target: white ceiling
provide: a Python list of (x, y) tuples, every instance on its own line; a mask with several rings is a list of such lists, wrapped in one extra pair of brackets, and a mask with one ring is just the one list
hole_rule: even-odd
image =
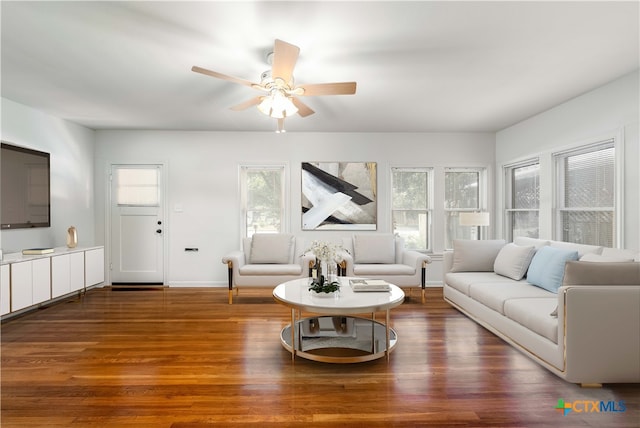
[(263, 116), (254, 108), (238, 113), (228, 108), (260, 94), (255, 89), (191, 72), (193, 64), (255, 82), (268, 67), (266, 56), (277, 37), (302, 48), (294, 74), (297, 83), (358, 82), (356, 95), (305, 97), (303, 101), (317, 113), (305, 118), (296, 116), (287, 120), (287, 131), (342, 132), (376, 132), (497, 131), (639, 68), (639, 2), (312, 2), (306, 1), (290, 2), (1, 2), (1, 91), (3, 97), (95, 129), (159, 129), (237, 131), (269, 131), (275, 129), (275, 120)]

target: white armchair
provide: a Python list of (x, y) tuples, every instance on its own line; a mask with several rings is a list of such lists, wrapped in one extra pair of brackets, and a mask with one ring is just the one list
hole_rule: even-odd
[(303, 240), (291, 234), (275, 234), (259, 233), (250, 238), (244, 238), (242, 242), (242, 249), (231, 252), (222, 258), (222, 262), (228, 266), (229, 304), (233, 303), (233, 288), (237, 291), (239, 286), (275, 286), (280, 283), (294, 279), (310, 276), (310, 270), (315, 262), (315, 257), (310, 254), (302, 254), (305, 250)]
[(409, 287), (420, 286), (422, 290), (422, 300), (424, 301), (426, 278), (426, 265), (432, 262), (428, 255), (412, 250), (405, 250), (403, 239), (392, 234), (379, 234), (356, 234), (350, 238), (343, 238), (343, 247), (345, 251), (341, 255), (341, 260), (340, 264), (343, 275), (350, 276), (382, 279), (396, 285)]

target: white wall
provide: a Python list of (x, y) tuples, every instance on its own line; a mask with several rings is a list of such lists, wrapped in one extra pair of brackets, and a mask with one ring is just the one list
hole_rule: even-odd
[[(288, 170), (290, 231), (309, 239), (339, 240), (340, 232), (301, 232), (301, 183), (300, 168), (303, 161), (370, 161), (378, 163), (378, 231), (390, 231), (389, 200), (389, 169), (393, 166), (433, 166), (438, 173), (445, 166), (487, 166), (492, 177), (494, 158), (494, 134), (333, 133), (234, 133), (159, 131), (96, 131), (96, 208), (97, 240), (106, 243), (104, 223), (106, 217), (105, 204), (108, 199), (108, 171), (111, 163), (165, 163), (168, 168), (168, 201), (169, 215), (163, 224), (169, 243), (168, 285), (225, 285), (227, 280), (226, 268), (221, 262), (222, 255), (240, 246), (240, 222), (238, 172), (240, 164), (261, 164), (286, 163)], [(435, 265), (428, 275), (429, 283), (439, 283), (441, 275)], [(442, 224), (435, 224), (434, 229), (436, 243), (442, 242)], [(184, 252), (185, 247), (198, 247), (198, 253)], [(178, 204), (183, 212), (174, 210)], [(443, 250), (439, 244), (434, 250)]]
[(94, 200), (93, 186), (94, 180), (94, 131), (70, 122), (54, 117), (2, 97), (1, 102), (1, 140), (17, 145), (50, 153), (51, 175), (50, 179), (51, 197), (51, 227), (47, 228), (4, 230), (0, 232), (0, 246), (4, 253), (17, 252), (30, 247), (46, 247), (65, 246), (68, 226), (75, 225), (78, 231), (79, 246), (95, 245)]
[[(502, 207), (501, 165), (542, 153), (542, 159), (549, 159), (552, 151), (599, 136), (616, 133), (624, 137), (625, 162), (624, 239), (626, 248), (640, 248), (640, 171), (638, 73), (633, 73), (523, 122), (494, 134), (432, 133), (424, 134), (402, 133), (228, 133), (173, 131), (94, 131), (2, 98), (2, 140), (52, 153), (52, 228), (0, 232), (0, 246), (6, 253), (28, 247), (65, 245), (66, 228), (73, 223), (79, 230), (80, 245), (107, 244), (105, 223), (109, 165), (113, 163), (163, 163), (167, 164), (168, 216), (164, 224), (169, 242), (167, 276), (169, 285), (226, 285), (226, 269), (219, 260), (228, 251), (239, 247), (240, 227), (238, 168), (240, 164), (262, 164), (287, 163), (290, 208), (289, 230), (310, 240), (316, 238), (338, 240), (340, 232), (302, 232), (300, 209), (300, 163), (306, 161), (373, 161), (378, 163), (378, 231), (389, 231), (389, 169), (394, 166), (433, 166), (439, 175), (445, 166), (483, 166), (489, 168), (490, 189), (497, 189), (497, 199), (490, 195), (489, 206)], [(428, 282), (440, 282), (439, 254), (442, 250), (442, 223), (434, 223), (435, 265), (429, 269)], [(490, 232), (490, 236), (501, 235), (500, 216), (493, 214), (498, 223)], [(551, 211), (551, 199), (548, 194), (544, 198), (545, 210)], [(550, 236), (550, 224), (544, 223), (542, 234)], [(199, 247), (198, 253), (186, 253), (184, 247)], [(436, 221), (442, 221), (442, 216), (436, 211)], [(544, 169), (549, 176), (551, 168), (547, 164)], [(182, 213), (173, 209), (178, 205), (182, 206)]]
[[(640, 89), (640, 74), (636, 71), (531, 118), (501, 131), (496, 134), (496, 164), (498, 183), (496, 192), (497, 210), (504, 208), (501, 171), (503, 165), (540, 155), (541, 178), (540, 235), (545, 238), (552, 238), (553, 222), (553, 175), (552, 154), (562, 149), (612, 136), (620, 138), (624, 143), (623, 188), (623, 230), (621, 246), (636, 250), (640, 249), (640, 149), (639, 145)], [(497, 231), (500, 236), (502, 229), (502, 224), (497, 224)]]

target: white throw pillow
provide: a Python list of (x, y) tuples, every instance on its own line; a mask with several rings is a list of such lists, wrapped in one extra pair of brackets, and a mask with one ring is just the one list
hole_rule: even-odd
[(505, 240), (453, 240), (453, 247), (454, 251), (453, 256), (453, 264), (450, 272), (486, 272), (493, 271), (495, 260), (500, 250), (505, 244)]
[(392, 234), (362, 234), (360, 235), (354, 235), (353, 239), (354, 257), (354, 263), (359, 264), (392, 264), (396, 263), (395, 248), (395, 236)]
[(495, 260), (494, 265), (494, 269), (495, 273), (516, 280), (521, 280), (527, 272), (530, 263), (534, 255), (536, 250), (534, 246), (521, 246), (511, 243), (502, 247)]
[(290, 234), (253, 234), (251, 242), (251, 253), (250, 262), (253, 264), (287, 264), (292, 263), (291, 254), (294, 244), (294, 236)]

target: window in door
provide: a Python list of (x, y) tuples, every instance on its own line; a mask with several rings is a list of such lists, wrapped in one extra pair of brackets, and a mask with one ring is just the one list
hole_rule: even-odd
[(480, 235), (474, 235), (476, 239), (482, 239), (485, 232), (482, 227), (474, 229), (474, 227), (460, 225), (459, 217), (460, 213), (482, 211), (486, 205), (486, 170), (483, 168), (445, 168), (445, 202), (444, 212), (445, 216), (444, 220), (445, 226), (445, 249), (453, 249), (453, 239), (471, 239), (477, 229), (480, 229)]
[(403, 238), (407, 249), (422, 251), (431, 251), (431, 245), (432, 193), (433, 171), (429, 168), (392, 168), (392, 227), (393, 233)]
[(571, 242), (612, 247), (616, 245), (616, 180), (616, 161), (614, 140), (609, 140), (600, 143), (554, 155), (557, 174), (557, 196), (556, 200), (557, 210), (555, 239)]
[(116, 193), (115, 198), (117, 205), (122, 206), (159, 206), (160, 191), (159, 170), (156, 166), (145, 167), (140, 165), (135, 167), (120, 167), (114, 168), (115, 189)]
[(240, 172), (241, 178), (241, 199), (243, 218), (243, 232), (245, 237), (250, 237), (256, 233), (279, 233), (285, 229), (285, 166), (241, 166)]
[(539, 238), (539, 212), (540, 190), (540, 164), (538, 159), (535, 159), (504, 167), (505, 177), (505, 229), (507, 238), (511, 241), (516, 237), (522, 237)]

